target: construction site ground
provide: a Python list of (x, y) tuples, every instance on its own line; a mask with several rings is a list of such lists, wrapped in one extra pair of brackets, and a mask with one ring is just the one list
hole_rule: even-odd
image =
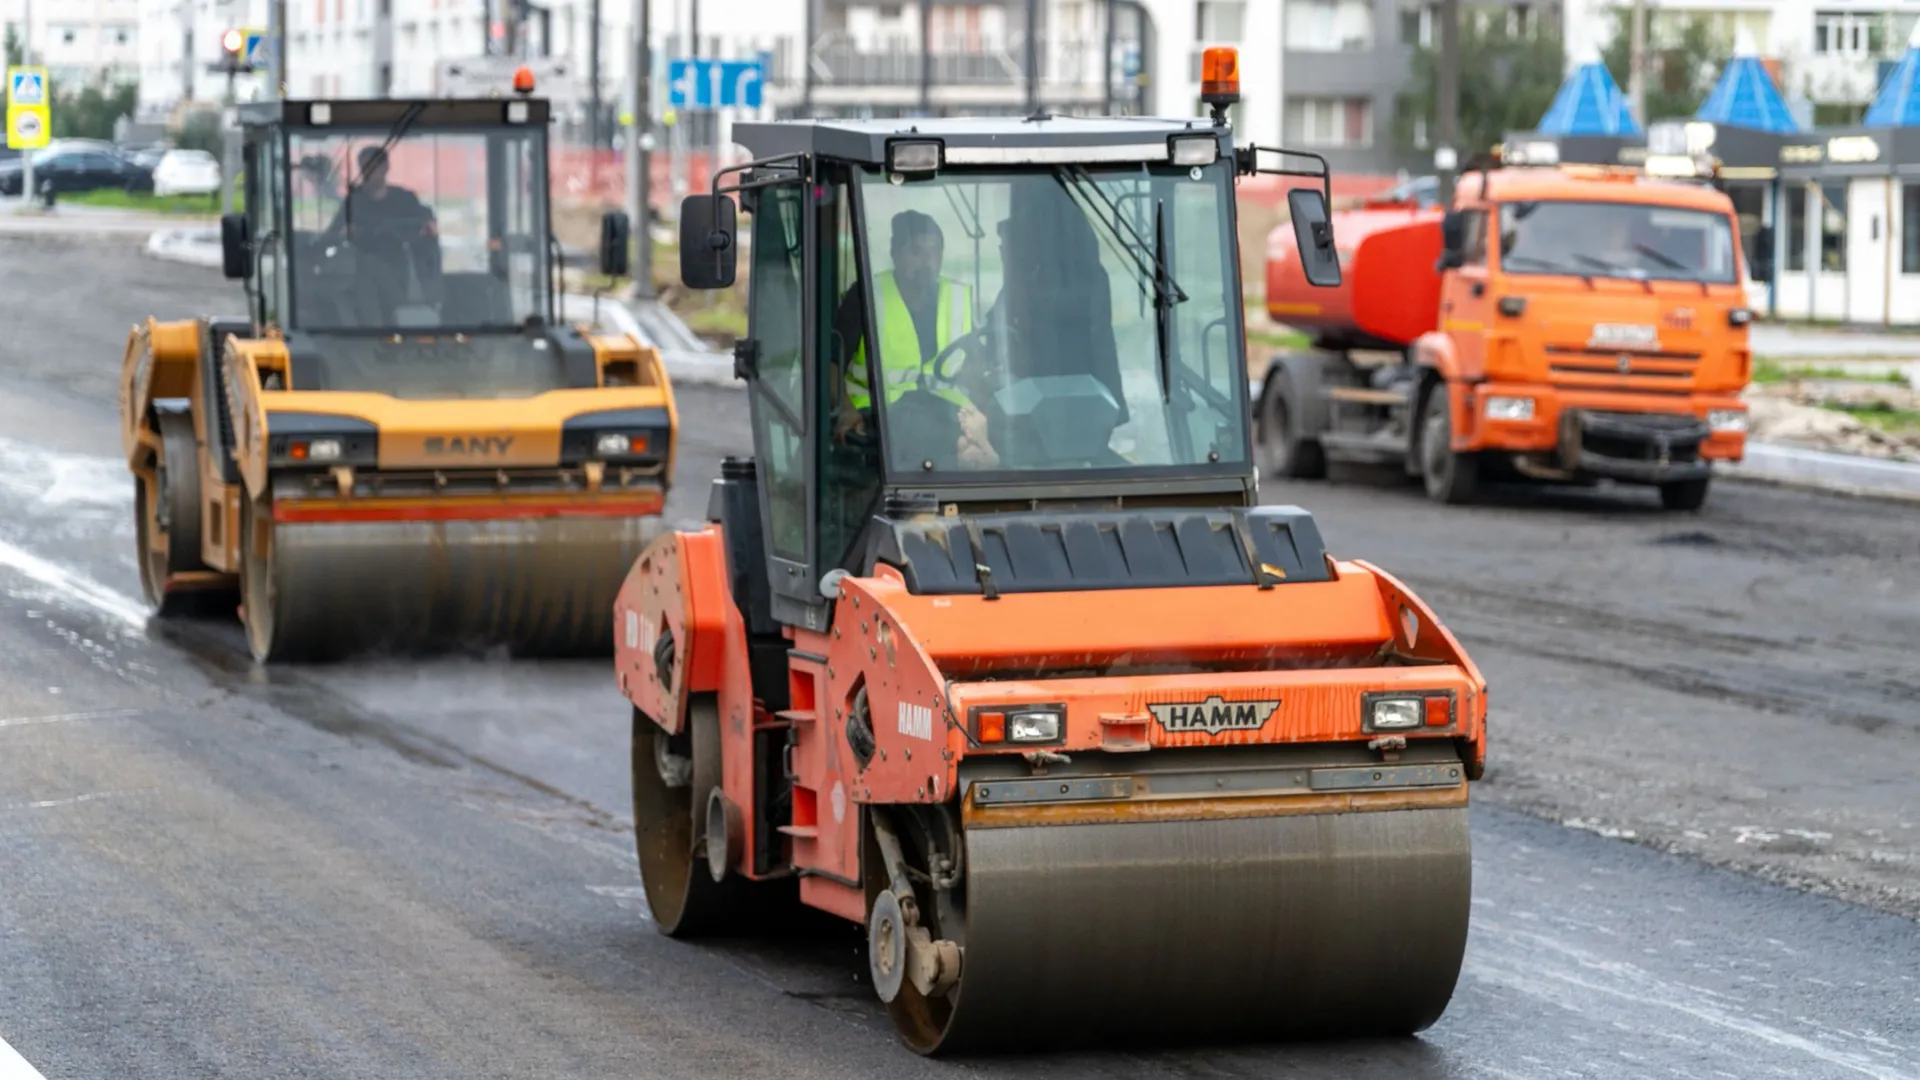
[[(264, 671), (253, 666), (234, 623), (149, 627), (135, 598), (130, 478), (117, 458), (116, 381), (127, 327), (150, 314), (238, 313), (242, 296), (214, 271), (147, 260), (137, 236), (79, 238), (46, 234), (0, 241), (0, 615), (0, 970), (7, 973), (0, 1034), (47, 1077), (386, 1076), (895, 1077), (971, 1074), (1089, 1077), (1920, 1077), (1920, 658), (1920, 508), (1751, 485), (1722, 484), (1699, 516), (1661, 513), (1650, 491), (1497, 492), (1486, 506), (1439, 508), (1410, 486), (1265, 485), (1265, 498), (1307, 506), (1340, 556), (1371, 558), (1413, 585), (1461, 638), (1490, 679), (1492, 765), (1474, 808), (1475, 908), (1465, 973), (1448, 1014), (1419, 1040), (930, 1063), (900, 1049), (865, 977), (857, 927), (794, 938), (687, 945), (654, 933), (633, 864), (625, 705), (604, 662), (506, 664), (485, 656)], [(748, 450), (745, 396), (727, 388), (681, 388), (682, 445), (670, 515), (699, 519), (722, 454)]]

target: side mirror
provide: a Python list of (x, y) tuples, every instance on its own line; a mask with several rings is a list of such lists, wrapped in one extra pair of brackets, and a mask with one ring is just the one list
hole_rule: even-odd
[(1465, 219), (1461, 212), (1454, 210), (1447, 210), (1442, 218), (1441, 227), (1443, 248), (1448, 251), (1459, 252), (1465, 247)]
[(735, 243), (735, 206), (730, 198), (716, 195), (691, 195), (682, 200), (679, 229), (681, 273), (683, 283), (690, 289), (717, 289), (730, 287), (735, 281), (737, 249)]
[(243, 280), (251, 277), (251, 239), (248, 218), (243, 214), (225, 214), (221, 219), (222, 263), (225, 277), (230, 280)]
[(604, 276), (616, 278), (627, 276), (630, 269), (630, 243), (632, 238), (630, 220), (625, 212), (616, 210), (604, 214), (601, 223), (599, 258), (599, 272)]
[(1297, 188), (1288, 193), (1288, 205), (1304, 274), (1309, 284), (1318, 287), (1338, 286), (1341, 281), (1341, 272), (1331, 226), (1328, 206), (1322, 193), (1317, 189)]

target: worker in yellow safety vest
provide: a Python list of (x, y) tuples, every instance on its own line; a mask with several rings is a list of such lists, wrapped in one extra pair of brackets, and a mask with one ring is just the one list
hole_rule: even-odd
[[(944, 251), (944, 236), (936, 220), (921, 211), (907, 210), (893, 216), (891, 247), (892, 269), (877, 275), (874, 302), (879, 325), (880, 371), (889, 404), (917, 385), (964, 408), (971, 407), (966, 395), (948, 385), (935, 383), (932, 361), (944, 348), (974, 330), (973, 296), (968, 286), (940, 274)], [(844, 377), (844, 401), (848, 407), (840, 422), (843, 430), (856, 422), (858, 411), (873, 407), (859, 287), (856, 283), (843, 297), (834, 321), (844, 347), (853, 346)], [(959, 355), (948, 358), (944, 367), (949, 380), (963, 364)]]

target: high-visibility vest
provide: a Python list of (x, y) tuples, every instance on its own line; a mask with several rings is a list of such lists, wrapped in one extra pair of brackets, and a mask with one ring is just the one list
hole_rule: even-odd
[[(926, 380), (933, 379), (931, 357), (922, 357), (920, 339), (911, 314), (897, 286), (892, 270), (878, 274), (878, 313), (881, 369), (889, 404), (914, 386), (924, 364)], [(973, 316), (970, 290), (963, 284), (942, 277), (938, 294), (935, 338), (937, 351), (973, 330)], [(866, 343), (864, 336), (848, 367), (845, 392), (852, 406), (863, 409), (871, 406), (866, 358)], [(961, 406), (969, 403), (967, 397), (951, 387), (936, 388), (929, 383), (924, 387)], [(946, 363), (949, 374), (957, 368), (956, 357)]]

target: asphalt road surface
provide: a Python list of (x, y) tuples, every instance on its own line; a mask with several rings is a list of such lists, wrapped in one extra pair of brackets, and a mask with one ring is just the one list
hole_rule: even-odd
[[(1466, 969), (1447, 1016), (1416, 1040), (925, 1062), (899, 1047), (864, 978), (857, 930), (692, 947), (651, 929), (631, 854), (624, 706), (603, 664), (495, 664), (482, 657), (265, 673), (253, 667), (232, 624), (148, 627), (135, 597), (129, 477), (117, 457), (116, 381), (126, 330), (140, 318), (238, 310), (237, 294), (211, 273), (141, 258), (136, 239), (0, 238), (0, 945), (0, 1036), (49, 1080), (88, 1077), (899, 1077), (961, 1073), (1087, 1077), (1920, 1077), (1920, 513), (1909, 508), (1726, 484), (1699, 515), (1663, 515), (1646, 492), (1564, 494), (1463, 509), (1431, 507), (1408, 487), (1301, 485), (1266, 493), (1313, 509), (1338, 555), (1375, 560), (1431, 601), (1491, 680), (1492, 767), (1474, 808), (1475, 907)], [(741, 397), (730, 389), (682, 388), (683, 456), (671, 513), (697, 518), (720, 453), (745, 449)]]

